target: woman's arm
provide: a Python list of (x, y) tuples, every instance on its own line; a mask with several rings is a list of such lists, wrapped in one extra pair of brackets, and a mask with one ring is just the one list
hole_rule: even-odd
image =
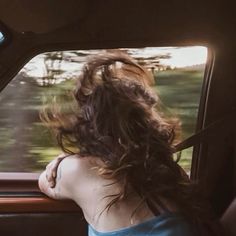
[(67, 178), (69, 177), (62, 172), (64, 172), (62, 162), (58, 165), (57, 172), (57, 173), (55, 181), (54, 180), (55, 183), (52, 187), (52, 185), (50, 181), (48, 181), (48, 171), (46, 170), (40, 175), (39, 180), (39, 187), (41, 191), (51, 198), (56, 199), (70, 199), (70, 191), (68, 191), (69, 187), (66, 183), (68, 182)]
[(78, 179), (80, 179), (81, 178), (79, 168), (79, 162), (78, 157), (74, 156), (63, 156), (63, 158), (62, 159), (60, 155), (59, 157), (60, 159), (57, 158), (51, 162), (49, 164), (44, 172), (40, 175), (39, 180), (39, 186), (40, 190), (48, 196), (54, 199), (73, 199), (73, 193), (75, 192), (75, 188), (78, 187)]
[(46, 166), (46, 177), (51, 187), (51, 188), (55, 187), (56, 183), (57, 173), (58, 167), (61, 162), (64, 158), (68, 157), (71, 155), (64, 153), (63, 153), (58, 156)]

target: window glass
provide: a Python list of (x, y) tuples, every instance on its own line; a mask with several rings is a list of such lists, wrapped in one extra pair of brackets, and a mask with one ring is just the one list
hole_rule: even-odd
[(2, 32), (0, 30), (0, 45), (5, 39), (5, 38)]
[[(87, 55), (98, 54), (99, 50), (82, 50), (77, 51), (69, 51), (51, 52), (38, 55), (29, 62), (23, 68), (0, 94), (0, 130), (1, 134), (0, 139), (0, 172), (37, 172), (42, 170), (48, 162), (60, 153), (55, 141), (48, 129), (44, 127), (40, 121), (38, 113), (45, 99), (48, 100), (53, 99), (54, 95), (64, 94), (71, 90), (84, 62)], [(160, 96), (164, 110), (167, 116), (171, 116), (178, 117), (182, 123), (183, 139), (194, 133), (195, 129), (204, 71), (207, 55), (207, 49), (203, 47), (175, 47), (155, 48), (123, 49), (149, 70), (154, 75), (155, 81), (154, 88)], [(192, 150), (189, 149), (182, 153), (181, 165), (188, 171), (190, 168), (191, 162)]]

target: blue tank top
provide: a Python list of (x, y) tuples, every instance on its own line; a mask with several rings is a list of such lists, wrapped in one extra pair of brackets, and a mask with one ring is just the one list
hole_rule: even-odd
[(143, 222), (139, 224), (129, 227), (110, 232), (99, 232), (94, 229), (89, 225), (88, 231), (88, 235), (91, 236), (155, 236), (195, 236), (193, 226), (187, 222), (187, 221), (184, 217), (179, 214), (173, 213), (165, 213), (149, 220)]

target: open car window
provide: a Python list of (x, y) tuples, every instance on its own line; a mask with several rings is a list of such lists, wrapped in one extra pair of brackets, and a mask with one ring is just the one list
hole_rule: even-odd
[[(51, 101), (60, 95), (65, 94), (74, 89), (74, 84), (88, 55), (100, 53), (98, 52), (102, 50), (80, 50), (76, 51), (65, 51), (49, 52), (41, 54), (29, 61), (1, 93), (0, 96), (0, 130), (1, 134), (0, 139), (0, 172), (39, 172), (43, 170), (48, 162), (60, 153), (59, 149), (49, 130), (42, 124), (39, 118), (39, 112), (42, 108), (43, 104)], [(207, 56), (207, 49), (203, 47), (194, 46), (196, 47), (160, 47), (156, 48), (122, 49), (128, 53), (149, 70), (153, 74), (155, 81), (153, 87), (160, 97), (163, 110), (167, 116), (178, 118), (182, 125), (182, 139), (186, 138), (195, 132), (197, 117), (202, 85), (204, 77), (204, 72)], [(182, 157), (180, 163), (186, 171), (190, 171), (192, 153), (192, 149), (188, 149), (182, 153)], [(0, 44), (1, 42), (1, 37), (5, 37), (0, 33)]]

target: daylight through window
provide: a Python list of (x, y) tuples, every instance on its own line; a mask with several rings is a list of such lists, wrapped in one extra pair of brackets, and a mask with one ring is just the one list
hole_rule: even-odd
[[(0, 172), (38, 172), (42, 170), (48, 162), (60, 153), (55, 141), (52, 137), (51, 133), (41, 123), (38, 115), (43, 103), (59, 95), (62, 95), (73, 89), (74, 84), (88, 55), (100, 53), (99, 52), (103, 50), (80, 50), (76, 51), (63, 51), (43, 53), (37, 56), (27, 63), (23, 68), (0, 94), (0, 129), (1, 133), (0, 140)], [(144, 66), (153, 74), (155, 81), (153, 88), (159, 95), (165, 112), (167, 116), (177, 117), (181, 120), (183, 133), (182, 139), (186, 138), (195, 132), (196, 123), (206, 60), (207, 56), (207, 49), (204, 47), (173, 47), (151, 48), (129, 49), (120, 49), (125, 51), (137, 60), (140, 64)], [(192, 151), (190, 149), (182, 153), (181, 165), (188, 171), (190, 170)], [(4, 38), (0, 31), (0, 43)]]
[(0, 45), (5, 39), (5, 38), (2, 32), (0, 30)]

